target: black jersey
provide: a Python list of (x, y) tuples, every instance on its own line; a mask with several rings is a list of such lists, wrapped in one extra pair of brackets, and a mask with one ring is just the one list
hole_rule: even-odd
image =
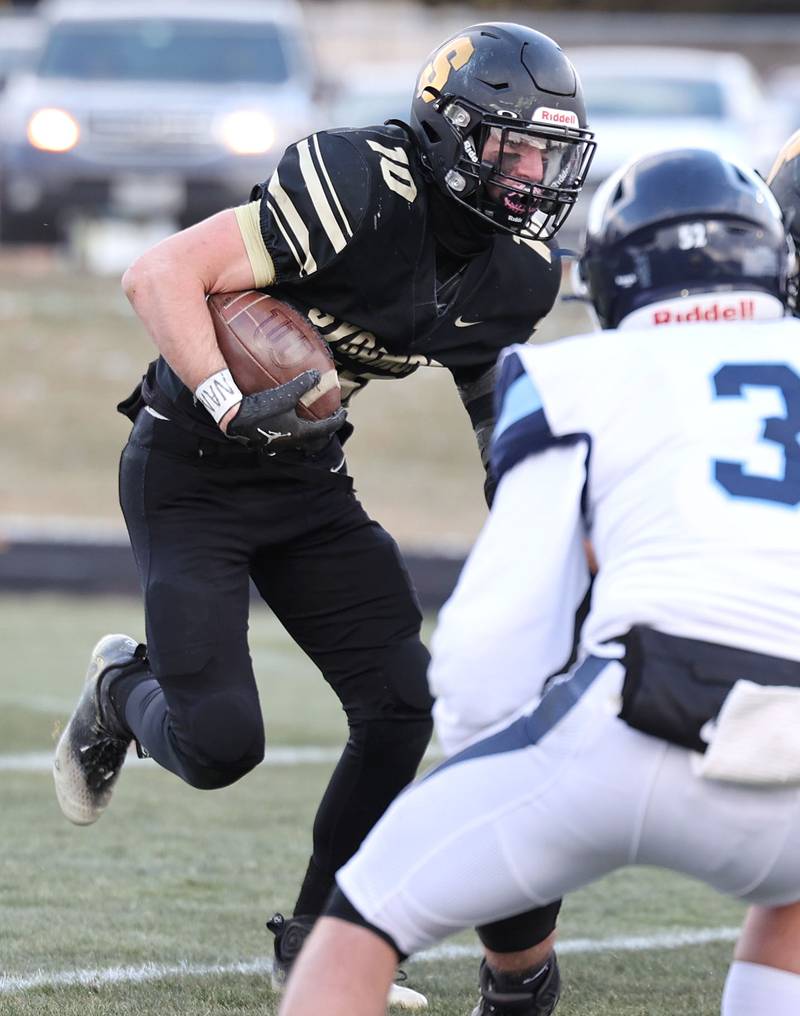
[[(485, 248), (460, 262), (438, 244), (431, 222), (431, 195), (412, 139), (398, 124), (320, 132), (288, 148), (270, 179), (254, 190), (264, 262), (269, 267), (268, 291), (304, 311), (329, 343), (339, 374), (344, 402), (370, 379), (404, 377), (426, 364), (450, 369), (458, 382), (473, 379), (493, 366), (500, 350), (509, 344), (526, 341), (555, 301), (560, 281), (560, 264), (555, 250), (546, 244), (498, 232), (489, 234)], [(221, 436), (205, 412), (162, 359), (156, 373), (157, 387), (174, 405), (177, 420), (187, 415)], [(155, 407), (165, 410), (163, 397)]]

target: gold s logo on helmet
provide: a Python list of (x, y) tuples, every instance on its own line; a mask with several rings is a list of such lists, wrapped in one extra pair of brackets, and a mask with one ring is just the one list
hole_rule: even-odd
[(416, 94), (426, 102), (432, 102), (436, 97), (435, 93), (425, 90), (429, 87), (440, 93), (444, 88), (452, 70), (458, 70), (468, 62), (474, 53), (474, 47), (469, 36), (463, 36), (451, 41), (440, 48), (423, 70), (420, 76)]
[(789, 138), (779, 152), (765, 182), (769, 185), (773, 182), (779, 171), (784, 165), (800, 154), (800, 131), (797, 131)]

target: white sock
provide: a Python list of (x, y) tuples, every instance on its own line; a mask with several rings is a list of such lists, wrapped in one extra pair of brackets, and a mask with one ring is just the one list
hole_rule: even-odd
[(800, 1012), (800, 975), (765, 965), (736, 961), (731, 964), (725, 984), (721, 1008), (721, 1016), (798, 1016)]

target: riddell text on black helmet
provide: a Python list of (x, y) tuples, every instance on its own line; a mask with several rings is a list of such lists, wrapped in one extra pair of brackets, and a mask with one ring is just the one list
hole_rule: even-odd
[(485, 23), (471, 26), (442, 43), (427, 60), (420, 73), (412, 103), (411, 124), (419, 143), (422, 161), (438, 187), (460, 205), (498, 228), (531, 239), (550, 239), (567, 218), (582, 188), (595, 148), (594, 136), (587, 126), (580, 80), (570, 61), (552, 39), (527, 27), (508, 23)]

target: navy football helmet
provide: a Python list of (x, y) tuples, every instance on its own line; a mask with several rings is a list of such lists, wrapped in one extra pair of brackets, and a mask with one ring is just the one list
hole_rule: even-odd
[(601, 186), (590, 207), (585, 248), (579, 263), (579, 274), (603, 328), (612, 328), (637, 308), (668, 298), (718, 291), (753, 290), (775, 295), (785, 306), (789, 300), (788, 281), (794, 258), (793, 245), (784, 228), (780, 208), (765, 182), (753, 172), (713, 151), (701, 149), (678, 149), (642, 156), (621, 167)]
[(418, 141), (422, 162), (442, 192), (497, 228), (530, 239), (550, 239), (565, 221), (581, 190), (595, 147), (592, 131), (588, 130), (581, 86), (573, 66), (555, 42), (541, 33), (516, 24), (488, 23), (471, 26), (444, 42), (430, 57), (421, 72), (412, 104), (411, 125)]

